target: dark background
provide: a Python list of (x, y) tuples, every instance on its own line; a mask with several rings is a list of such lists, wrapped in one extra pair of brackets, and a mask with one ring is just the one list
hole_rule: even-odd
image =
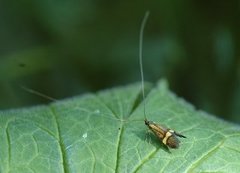
[(161, 78), (166, 78), (169, 83), (171, 90), (193, 104), (198, 108), (217, 115), (234, 122), (240, 122), (240, 1), (234, 0), (197, 0), (193, 1), (187, 0), (177, 0), (167, 1), (163, 0), (139, 1), (87, 0), (83, 1), (71, 0), (40, 0), (1, 0), (0, 5), (0, 109), (7, 109), (39, 104), (50, 101), (24, 91), (20, 86), (23, 85), (59, 99), (73, 96), (87, 92), (93, 92), (119, 85), (125, 85), (140, 80), (138, 57), (139, 34), (140, 24), (146, 10), (150, 10), (151, 14), (144, 35), (144, 63), (145, 80), (155, 83)]

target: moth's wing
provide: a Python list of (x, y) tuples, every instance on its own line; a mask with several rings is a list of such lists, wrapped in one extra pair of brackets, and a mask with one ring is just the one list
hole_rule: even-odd
[(185, 138), (187, 137), (179, 133), (174, 131), (174, 134), (179, 137), (184, 138)]
[(157, 137), (161, 140), (163, 139), (166, 133), (166, 130), (164, 129), (160, 126), (156, 124), (151, 130), (152, 130)]

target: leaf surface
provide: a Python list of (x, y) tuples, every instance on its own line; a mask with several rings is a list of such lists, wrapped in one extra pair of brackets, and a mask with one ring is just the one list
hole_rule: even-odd
[(143, 103), (141, 101), (141, 90), (139, 84), (135, 84), (103, 91), (95, 94), (87, 94), (82, 96), (55, 102), (50, 105), (4, 111), (0, 111), (0, 173), (31, 173), (35, 172), (40, 173), (48, 173), (103, 172), (189, 172), (239, 172), (240, 168), (240, 127), (217, 118), (202, 111), (198, 111), (191, 105), (169, 91), (165, 81), (160, 81), (157, 85), (153, 87), (149, 84), (146, 100), (146, 111), (148, 119), (175, 130), (188, 137), (185, 139), (180, 139), (181, 143), (179, 149), (172, 149), (168, 150), (153, 134), (148, 135), (147, 128), (144, 123)]

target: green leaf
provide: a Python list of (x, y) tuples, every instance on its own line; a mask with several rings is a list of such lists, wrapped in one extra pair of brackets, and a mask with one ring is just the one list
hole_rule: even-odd
[(197, 172), (239, 172), (240, 168), (240, 127), (236, 125), (226, 122), (204, 112), (195, 110), (194, 107), (187, 103), (182, 99), (176, 97), (173, 93), (169, 91), (166, 82), (162, 81), (156, 86), (152, 88), (150, 84), (147, 87), (146, 110), (148, 119), (159, 123), (175, 130), (188, 137), (185, 139), (180, 139), (181, 143), (178, 149), (167, 149), (152, 133), (150, 136), (146, 135), (147, 128), (144, 123), (143, 105), (141, 101), (141, 92), (139, 84), (130, 85), (125, 87), (120, 87), (100, 92), (96, 94), (87, 94), (80, 97), (76, 97), (53, 103), (49, 105), (0, 112), (0, 173), (21, 173), (52, 173), (95, 172)]

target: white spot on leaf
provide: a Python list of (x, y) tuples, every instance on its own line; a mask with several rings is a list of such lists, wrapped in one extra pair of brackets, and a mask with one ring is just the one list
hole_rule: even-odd
[(100, 112), (100, 110), (95, 110), (94, 112), (97, 114), (101, 113)]
[(81, 136), (85, 139), (87, 138), (87, 133), (85, 133)]

